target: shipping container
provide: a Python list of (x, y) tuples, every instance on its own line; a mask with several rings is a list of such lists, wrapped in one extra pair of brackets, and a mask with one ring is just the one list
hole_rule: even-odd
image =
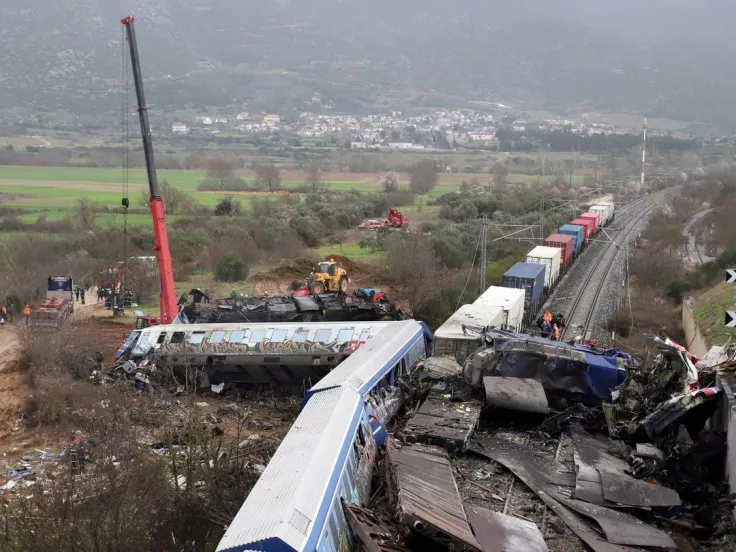
[(609, 224), (611, 220), (614, 206), (610, 205), (597, 204), (592, 206), (589, 211), (600, 215), (600, 226), (603, 227)]
[(504, 324), (505, 316), (504, 308), (500, 306), (466, 304), (461, 307), (434, 333), (433, 350), (433, 355), (448, 355), (453, 357), (462, 365), (466, 358), (482, 345), (482, 335), (463, 331), (463, 325), (500, 328)]
[(506, 328), (512, 331), (521, 331), (523, 325), (525, 294), (524, 290), (495, 286), (491, 286), (472, 304), (476, 305), (494, 307), (503, 307), (505, 315), (504, 324)]
[(525, 301), (524, 308), (528, 316), (532, 316), (535, 313), (544, 292), (545, 270), (545, 265), (519, 262), (512, 267), (503, 275), (502, 282), (503, 287), (521, 289), (525, 290)]
[(566, 267), (572, 260), (574, 249), (574, 238), (572, 235), (555, 233), (550, 235), (544, 240), (544, 245), (550, 247), (557, 247), (561, 249), (561, 263), (563, 267)]
[(590, 238), (592, 234), (592, 230), (594, 222), (588, 219), (576, 218), (570, 224), (576, 225), (584, 227), (584, 242), (586, 243)]
[(582, 214), (579, 218), (590, 220), (594, 221), (594, 225), (591, 231), (591, 236), (596, 235), (601, 225), (600, 220), (600, 213), (587, 212)]
[(555, 285), (559, 276), (561, 264), (561, 251), (558, 247), (537, 246), (528, 253), (526, 257), (526, 263), (541, 264), (545, 266), (545, 286), (550, 289)]
[(584, 244), (584, 237), (585, 227), (583, 226), (571, 224), (567, 224), (560, 227), (558, 231), (560, 234), (573, 236), (574, 241), (573, 244), (575, 254), (579, 254)]

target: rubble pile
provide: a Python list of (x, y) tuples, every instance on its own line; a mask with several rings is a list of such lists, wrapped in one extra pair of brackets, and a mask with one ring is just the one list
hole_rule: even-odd
[[(736, 525), (733, 514), (736, 498), (725, 481), (726, 435), (718, 421), (725, 394), (709, 376), (707, 388), (698, 384), (698, 371), (687, 352), (656, 337), (650, 340), (656, 355), (641, 363), (619, 352), (561, 344), (550, 347), (531, 336), (487, 330), (487, 345), (469, 357), (463, 368), (447, 356), (426, 360), (414, 385), (419, 394), (388, 441), (374, 496), (368, 508), (350, 507), (349, 522), (367, 550), (455, 550), (524, 552), (562, 551), (629, 552), (639, 550), (736, 550)], [(606, 362), (624, 377), (604, 372)]]

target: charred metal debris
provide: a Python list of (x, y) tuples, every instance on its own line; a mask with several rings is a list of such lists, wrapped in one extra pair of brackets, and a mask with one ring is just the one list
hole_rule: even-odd
[(219, 299), (210, 303), (207, 294), (193, 290), (189, 293), (196, 299), (190, 304), (183, 306), (182, 312), (189, 323), (236, 323), (289, 322), (350, 321), (403, 320), (407, 318), (404, 312), (389, 301), (381, 290), (371, 289), (359, 289), (351, 292), (319, 295), (306, 294), (277, 297), (249, 297), (234, 295), (227, 299)]
[[(350, 527), (366, 551), (444, 550), (498, 552), (682, 550), (736, 550), (736, 532), (733, 511), (736, 500), (726, 481), (727, 450), (724, 418), (732, 388), (719, 377), (715, 366), (699, 362), (677, 345), (655, 336), (647, 336), (654, 352), (641, 362), (618, 350), (551, 342), (527, 335), (478, 328), (486, 343), (461, 366), (449, 357), (430, 357), (413, 373), (407, 409), (394, 426), (374, 476), (374, 493), (368, 505), (344, 505)], [(733, 361), (719, 364), (732, 370)]]

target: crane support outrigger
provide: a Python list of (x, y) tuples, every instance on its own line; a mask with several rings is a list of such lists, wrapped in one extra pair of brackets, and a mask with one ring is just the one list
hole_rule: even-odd
[(174, 284), (172, 261), (169, 245), (164, 202), (157, 178), (151, 134), (143, 88), (141, 71), (134, 25), (135, 17), (127, 16), (120, 21), (125, 28), (129, 48), (137, 101), (137, 109), (139, 117), (150, 193), (149, 204), (153, 220), (154, 238), (153, 250), (156, 256), (159, 268), (161, 292), (160, 299), (160, 324), (170, 324), (178, 315), (176, 291)]

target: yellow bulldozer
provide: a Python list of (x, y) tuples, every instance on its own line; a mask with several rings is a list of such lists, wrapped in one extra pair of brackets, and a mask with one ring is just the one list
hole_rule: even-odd
[(310, 274), (307, 287), (312, 294), (317, 295), (327, 292), (346, 292), (350, 281), (346, 270), (339, 267), (333, 259), (319, 263), (314, 271)]

